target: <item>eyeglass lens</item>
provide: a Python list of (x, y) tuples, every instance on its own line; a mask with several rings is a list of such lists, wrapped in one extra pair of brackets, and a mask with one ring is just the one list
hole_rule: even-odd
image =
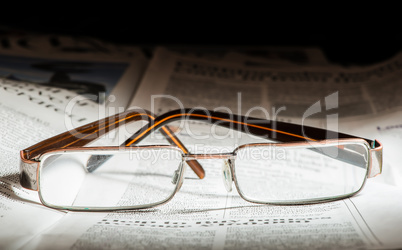
[(360, 190), (366, 178), (368, 162), (368, 150), (364, 145), (354, 144), (340, 144), (326, 145), (284, 146), (284, 147), (272, 145), (268, 146), (245, 147), (237, 151), (236, 158), (234, 162), (234, 175), (241, 193), (248, 201), (280, 203), (290, 203), (294, 202), (319, 200), (350, 195)]
[[(66, 208), (76, 207), (89, 208), (102, 208), (131, 207), (162, 202), (173, 195), (178, 184), (178, 179), (181, 170), (182, 156), (181, 151), (169, 149), (157, 149), (128, 150), (123, 151), (119, 150), (113, 152), (91, 151), (64, 152), (53, 154), (42, 160), (39, 176), (39, 188), (41, 198), (47, 205)], [(89, 158), (93, 159), (93, 155), (102, 156), (107, 156), (108, 160), (102, 163), (99, 167), (92, 171), (88, 171), (87, 162)]]

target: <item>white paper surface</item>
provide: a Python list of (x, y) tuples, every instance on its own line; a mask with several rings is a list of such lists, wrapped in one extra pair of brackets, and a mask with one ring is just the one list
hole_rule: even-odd
[[(369, 187), (356, 197), (339, 201), (321, 204), (293, 206), (275, 206), (251, 204), (240, 199), (235, 191), (228, 195), (221, 182), (220, 172), (212, 169), (218, 164), (204, 164), (209, 178), (204, 180), (186, 179), (180, 192), (167, 204), (156, 208), (140, 211), (112, 213), (69, 213), (54, 226), (25, 245), (23, 249), (51, 249), (55, 247), (79, 249), (113, 249), (130, 248), (149, 249), (162, 248), (226, 249), (230, 248), (239, 249), (254, 247), (263, 249), (270, 248), (300, 249), (321, 248), (331, 249), (350, 248), (383, 248), (400, 246), (400, 228), (388, 229), (394, 225), (402, 222), (398, 212), (402, 208), (400, 204), (383, 198), (380, 190), (388, 190), (382, 184), (366, 185)], [(396, 215), (392, 220), (387, 219), (388, 231), (381, 231), (385, 226), (376, 227), (384, 218), (382, 211), (385, 205), (393, 205), (388, 211)], [(401, 195), (401, 190), (388, 188), (389, 196)]]
[[(32, 94), (28, 97), (27, 95), (18, 95), (28, 88), (33, 91), (30, 93), (38, 93), (41, 88), (31, 84), (22, 86), (25, 88), (18, 88), (21, 92), (8, 92), (13, 84), (22, 84), (11, 81), (5, 81), (0, 79), (0, 152), (1, 156), (0, 167), (0, 248), (9, 249), (17, 249), (57, 221), (65, 214), (65, 212), (48, 209), (43, 206), (39, 201), (37, 193), (23, 188), (19, 185), (19, 161), (20, 157), (19, 152), (23, 149), (40, 141), (62, 132), (66, 129), (65, 120), (77, 126), (84, 124), (97, 118), (97, 104), (88, 102), (88, 105), (80, 106), (74, 110), (74, 115), (78, 110), (79, 119), (70, 120), (65, 114), (63, 104), (59, 102), (56, 106), (48, 107), (40, 102), (50, 102), (46, 90), (41, 96)], [(56, 94), (52, 93), (53, 100), (64, 97), (69, 94), (74, 94), (67, 91), (62, 91)], [(85, 111), (93, 115), (82, 116)], [(54, 110), (60, 108), (60, 112)], [(42, 100), (38, 102), (32, 100)]]
[[(4, 126), (0, 131), (5, 131), (0, 143), (2, 152), (8, 160), (2, 160), (0, 195), (1, 214), (0, 231), (11, 230), (6, 234), (1, 234), (1, 247), (12, 249), (186, 249), (242, 249), (246, 248), (265, 249), (342, 249), (385, 249), (402, 247), (402, 219), (400, 215), (402, 191), (397, 185), (398, 174), (388, 183), (390, 177), (369, 179), (361, 192), (352, 198), (320, 204), (289, 206), (257, 205), (242, 200), (233, 186), (233, 192), (227, 192), (222, 181), (222, 160), (205, 160), (201, 162), (206, 171), (206, 178), (200, 181), (189, 168), (186, 173), (183, 186), (171, 201), (164, 205), (149, 209), (111, 213), (69, 212), (57, 211), (43, 207), (38, 201), (35, 192), (28, 192), (18, 186), (18, 150), (55, 134), (59, 127), (51, 125), (56, 115), (50, 115), (47, 109), (43, 119), (37, 120), (13, 106), (9, 98), (10, 102), (0, 103), (0, 112), (4, 113)], [(299, 111), (318, 101), (325, 104), (322, 109), (333, 106), (332, 99), (325, 99), (326, 95), (333, 93), (332, 82), (317, 90), (318, 83), (311, 81), (307, 87), (318, 91), (313, 93), (304, 88), (298, 88), (300, 83), (287, 79), (278, 84), (264, 78), (263, 72), (279, 70), (266, 66), (252, 66), (246, 80), (234, 78), (224, 74), (207, 76), (189, 71), (175, 72), (178, 61), (210, 67), (207, 72), (213, 72), (215, 66), (225, 68), (228, 73), (232, 67), (237, 69), (246, 67), (239, 62), (248, 57), (236, 55), (229, 62), (188, 57), (158, 49), (130, 106), (137, 106), (149, 109), (158, 114), (171, 109), (180, 107), (178, 100), (186, 107), (198, 106), (241, 114), (247, 114), (265, 117), (263, 110), (269, 110), (271, 117), (281, 106), (281, 102), (291, 112), (277, 118), (285, 121), (300, 122)], [(347, 91), (339, 93), (339, 123), (334, 124), (322, 119), (308, 119), (307, 123), (321, 127), (336, 126), (343, 131), (384, 141), (384, 172), (400, 173), (400, 161), (396, 153), (387, 152), (388, 144), (393, 145), (396, 151), (401, 147), (394, 142), (399, 136), (398, 103), (374, 100), (370, 91), (380, 82), (370, 80), (353, 84), (340, 83)], [(320, 75), (335, 74), (339, 68), (322, 65), (314, 70)], [(18, 126), (8, 124), (17, 120), (23, 129), (20, 134), (11, 129)], [(357, 112), (359, 120), (354, 119), (347, 111), (357, 105), (353, 112)], [(386, 79), (397, 79), (399, 71), (388, 74)], [(19, 202), (21, 196), (34, 202)], [(389, 115), (385, 118), (378, 115), (385, 111)], [(259, 59), (272, 65), (276, 61)], [(30, 127), (35, 127), (35, 133), (28, 133)], [(396, 82), (388, 81), (389, 86), (396, 86)], [(10, 199), (8, 195), (14, 193), (10, 188), (17, 194)], [(23, 136), (29, 136), (26, 140), (17, 140)], [(298, 103), (302, 104), (301, 108), (294, 110)], [(20, 230), (20, 236), (11, 233)], [(390, 92), (384, 92), (382, 96), (388, 96)], [(222, 146), (219, 141), (214, 146)], [(265, 109), (252, 109), (257, 106)], [(173, 99), (166, 98), (166, 93)]]
[[(18, 249), (26, 243), (41, 234), (64, 216), (66, 212), (46, 208), (40, 203), (37, 192), (22, 188), (19, 183), (19, 172), (20, 150), (55, 135), (121, 111), (125, 109), (137, 85), (138, 80), (141, 76), (147, 61), (137, 48), (126, 48), (117, 52), (113, 46), (93, 39), (82, 40), (69, 37), (27, 35), (16, 37), (2, 37), (8, 40), (10, 46), (0, 48), (0, 52), (3, 62), (0, 72), (0, 153), (1, 157), (0, 166), (0, 249)], [(53, 86), (48, 86), (41, 84), (47, 75), (45, 71), (42, 76), (40, 71), (27, 68), (31, 63), (33, 68), (36, 62), (54, 62), (63, 69), (63, 65), (58, 63), (63, 62), (75, 73), (85, 70), (89, 62), (99, 63), (100, 66), (105, 65), (112, 69), (114, 65), (127, 65), (126, 69), (116, 82), (112, 91), (106, 97), (106, 102), (99, 103), (91, 96), (82, 96), (73, 91)], [(79, 70), (72, 69), (71, 61)], [(90, 79), (103, 83), (103, 79)], [(74, 81), (74, 73), (68, 81)]]

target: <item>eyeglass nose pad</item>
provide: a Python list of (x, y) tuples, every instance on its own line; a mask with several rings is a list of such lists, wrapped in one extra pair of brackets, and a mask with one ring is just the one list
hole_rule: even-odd
[(222, 176), (225, 188), (226, 188), (227, 192), (231, 192), (232, 190), (232, 181), (233, 183), (231, 169), (230, 164), (231, 166), (231, 161), (230, 159), (228, 160), (224, 160), (224, 162), (222, 166)]
[[(179, 180), (180, 174), (180, 169), (182, 169), (183, 163), (183, 161), (178, 168), (178, 169), (175, 170), (173, 174), (172, 179), (171, 181), (173, 185), (176, 185)], [(182, 181), (179, 185), (180, 185), (178, 189), (179, 191), (183, 183)], [(185, 168), (181, 171), (183, 171), (183, 174), (184, 176)]]
[(178, 169), (174, 171), (171, 182), (172, 182), (173, 185), (176, 185), (179, 178), (179, 169)]

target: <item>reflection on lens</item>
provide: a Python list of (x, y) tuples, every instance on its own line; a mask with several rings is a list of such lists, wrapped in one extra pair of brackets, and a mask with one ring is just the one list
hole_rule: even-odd
[(308, 144), (301, 146), (277, 146), (273, 145), (259, 146), (253, 146), (241, 148), (236, 152), (236, 158), (234, 164), (235, 176), (240, 193), (249, 201), (267, 203), (294, 203), (311, 202), (341, 197), (351, 195), (360, 190), (363, 185), (366, 178), (368, 166), (368, 149), (366, 145), (362, 144), (356, 144), (340, 143), (328, 145), (318, 144), (313, 146)]
[[(176, 170), (181, 173), (181, 166), (182, 156), (180, 151), (172, 148), (134, 148), (130, 149), (110, 151), (106, 150), (98, 151), (83, 150), (71, 152), (52, 153), (43, 157), (39, 174), (39, 188), (41, 199), (46, 205), (60, 207), (68, 209), (97, 209), (126, 208), (149, 205), (162, 202), (170, 198), (174, 193), (178, 183), (172, 183), (172, 179), (177, 177)], [(99, 165), (94, 167), (94, 161)]]

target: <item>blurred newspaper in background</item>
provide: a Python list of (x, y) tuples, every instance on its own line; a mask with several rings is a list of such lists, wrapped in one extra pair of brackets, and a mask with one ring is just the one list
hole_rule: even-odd
[[(116, 84), (111, 92), (115, 97), (113, 106), (104, 105), (97, 100), (76, 110), (77, 115), (94, 113), (97, 117), (114, 113), (122, 109), (138, 107), (148, 109), (157, 114), (182, 107), (189, 108), (196, 107), (322, 127), (380, 140), (384, 143), (384, 170), (382, 175), (369, 180), (360, 194), (348, 199), (321, 204), (288, 206), (257, 205), (243, 201), (235, 190), (228, 194), (222, 182), (221, 161), (205, 159), (202, 163), (206, 170), (206, 179), (197, 180), (192, 172), (188, 170), (182, 188), (170, 202), (162, 206), (150, 209), (112, 213), (88, 213), (59, 211), (47, 208), (40, 204), (36, 193), (21, 188), (18, 181), (18, 151), (62, 130), (62, 126), (51, 124), (54, 119), (65, 119), (64, 114), (55, 115), (42, 106), (36, 110), (27, 109), (27, 104), (15, 105), (10, 97), (0, 99), (0, 111), (4, 113), (1, 130), (4, 134), (0, 143), (2, 152), (0, 196), (0, 227), (2, 232), (0, 247), (12, 249), (120, 249), (124, 248), (147, 249), (169, 248), (218, 249), (241, 249), (245, 248), (270, 249), (358, 248), (363, 249), (402, 248), (401, 181), (402, 171), (400, 165), (399, 153), (401, 136), (400, 93), (401, 55), (373, 66), (345, 68), (328, 63), (320, 50), (315, 48), (281, 48), (261, 47), (223, 48), (201, 47), (197, 49), (171, 46), (167, 48), (159, 47), (152, 51), (152, 58), (137, 85), (128, 91), (125, 85)], [(86, 48), (82, 55), (95, 54), (89, 58), (106, 55), (129, 61), (133, 58), (131, 48), (111, 45), (94, 40), (77, 40), (66, 37), (44, 37), (28, 38), (32, 50), (43, 49), (41, 43), (52, 44), (45, 54), (59, 53), (76, 58), (78, 48)], [(0, 83), (2, 87), (0, 95), (12, 95), (2, 90), (7, 84), (19, 86), (13, 79), (5, 77)], [(48, 113), (39, 120), (35, 120), (36, 113)], [(11, 45), (20, 44), (16, 38), (9, 41)], [(126, 91), (133, 95), (127, 98), (130, 94), (120, 95)], [(35, 88), (43, 88), (35, 82)], [(44, 97), (37, 93), (36, 98)], [(19, 134), (12, 128), (18, 128)]]
[(401, 125), (402, 96), (402, 53), (387, 61), (364, 67), (358, 66), (346, 68), (326, 63), (315, 50), (310, 59), (307, 52), (303, 63), (283, 59), (274, 67), (275, 61), (266, 58), (252, 57), (245, 53), (229, 54), (228, 59), (208, 60), (198, 57), (188, 57), (173, 53), (163, 48), (158, 48), (131, 103), (131, 107), (139, 106), (151, 110), (157, 114), (183, 107), (196, 107), (225, 112), (326, 128), (382, 141), (390, 142), (392, 146), (385, 144), (385, 170), (379, 179), (386, 183), (398, 186), (402, 185), (402, 167), (400, 167), (399, 155)]

